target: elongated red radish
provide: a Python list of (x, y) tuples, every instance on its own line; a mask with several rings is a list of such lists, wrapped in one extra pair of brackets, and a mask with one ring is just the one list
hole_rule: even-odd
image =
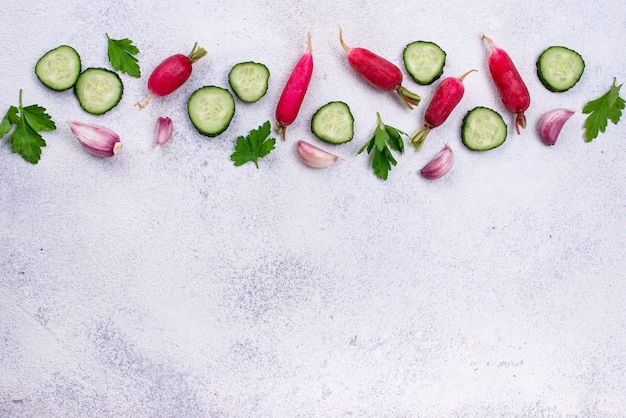
[(364, 48), (352, 48), (347, 46), (343, 40), (341, 27), (340, 29), (339, 38), (342, 48), (346, 51), (349, 65), (363, 78), (371, 85), (377, 89), (384, 91), (391, 91), (395, 90), (399, 95), (405, 105), (410, 109), (418, 105), (421, 99), (419, 95), (408, 90), (402, 86), (403, 78), (402, 72), (396, 65), (384, 58)]
[(191, 52), (186, 56), (182, 54), (176, 54), (167, 58), (156, 67), (151, 74), (148, 80), (148, 85), (149, 95), (143, 103), (135, 103), (140, 108), (145, 108), (149, 103), (153, 96), (165, 96), (170, 94), (183, 85), (192, 74), (192, 65), (207, 54), (206, 50), (195, 43)]
[(430, 130), (443, 124), (460, 101), (464, 94), (464, 88), (463, 81), (466, 76), (477, 70), (471, 70), (458, 77), (449, 77), (444, 79), (438, 86), (424, 115), (424, 126), (411, 136), (410, 140), (416, 147), (419, 152)]
[(286, 128), (294, 122), (298, 114), (308, 88), (311, 79), (314, 66), (313, 59), (311, 41), (311, 33), (307, 34), (307, 50), (300, 58), (293, 69), (280, 97), (276, 110), (277, 131), (285, 141), (285, 134)]
[(523, 130), (526, 126), (526, 118), (524, 113), (528, 108), (530, 104), (530, 95), (526, 86), (508, 53), (496, 46), (492, 40), (483, 34), (482, 39), (486, 41), (490, 49), (488, 60), (489, 69), (493, 80), (499, 92), (502, 101), (506, 109), (510, 112), (516, 115), (515, 122), (516, 132), (520, 135), (520, 126)]

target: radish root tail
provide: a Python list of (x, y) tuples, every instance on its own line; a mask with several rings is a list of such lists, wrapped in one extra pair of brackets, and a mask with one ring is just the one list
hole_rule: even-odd
[(461, 75), (458, 79), (462, 82), (465, 78), (465, 77), (471, 73), (476, 72), (478, 71), (476, 69), (472, 69)]
[(143, 109), (147, 107), (150, 101), (153, 96), (154, 95), (150, 92), (144, 102), (139, 102), (135, 103), (135, 106), (139, 107), (139, 109)]
[(346, 53), (350, 53), (351, 49), (351, 48), (346, 45), (343, 40), (342, 33), (342, 29), (340, 25), (339, 30), (339, 37), (340, 43), (343, 49), (344, 49)]
[(481, 39), (486, 41), (488, 45), (490, 48), (494, 48), (495, 46), (495, 45), (491, 38), (490, 38), (483, 34), (481, 34)]

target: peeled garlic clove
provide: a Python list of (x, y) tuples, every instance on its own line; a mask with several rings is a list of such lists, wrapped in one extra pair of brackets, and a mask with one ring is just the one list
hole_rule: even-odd
[(340, 159), (340, 157), (323, 150), (303, 140), (299, 140), (296, 145), (297, 152), (300, 158), (307, 166), (315, 168), (325, 168), (330, 166)]
[(85, 123), (69, 120), (68, 123), (73, 134), (84, 148), (91, 153), (99, 157), (105, 158), (114, 156), (120, 150), (122, 146), (119, 135), (107, 128), (99, 125)]
[(423, 177), (427, 179), (437, 179), (448, 173), (451, 168), (453, 164), (453, 154), (452, 150), (448, 144), (445, 144), (444, 148), (429, 162), (422, 168), (420, 172)]
[(168, 117), (159, 117), (156, 124), (156, 147), (159, 148), (166, 144), (170, 139), (172, 135), (173, 131), (173, 124), (172, 120)]
[(549, 146), (554, 145), (559, 135), (562, 128), (567, 121), (575, 112), (571, 110), (559, 108), (549, 111), (542, 116), (539, 122), (539, 134), (544, 144)]

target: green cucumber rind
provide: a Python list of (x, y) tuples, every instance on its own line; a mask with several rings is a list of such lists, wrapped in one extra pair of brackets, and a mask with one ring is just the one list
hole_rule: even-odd
[[(540, 54), (536, 62), (537, 75), (541, 82), (549, 91), (556, 92), (564, 92), (574, 87), (582, 77), (585, 69), (585, 62), (581, 55), (576, 51), (570, 48), (563, 46), (555, 45), (547, 48)], [(556, 50), (566, 53), (579, 60), (579, 64), (580, 66), (576, 72), (572, 73), (569, 82), (563, 85), (558, 85), (555, 81), (550, 78), (549, 69), (543, 65), (543, 61), (547, 59), (548, 56)]]
[[(228, 76), (229, 85), (239, 100), (246, 103), (255, 103), (265, 96), (267, 92), (269, 84), (270, 72), (267, 66), (262, 63), (251, 61), (236, 63), (231, 69)], [(265, 73), (264, 89), (259, 90), (254, 96), (245, 96), (240, 90), (234, 78), (236, 77), (236, 71), (243, 66), (253, 66), (261, 71)]]
[[(354, 117), (349, 106), (344, 101), (331, 101), (321, 106), (313, 115), (311, 119), (311, 131), (316, 137), (325, 142), (337, 145), (349, 142), (354, 138)], [(316, 121), (322, 116), (324, 112), (332, 108), (333, 107), (340, 107), (345, 112), (349, 119), (350, 126), (349, 127), (349, 135), (341, 138), (333, 138), (326, 133), (321, 131), (319, 126), (317, 126)]]
[[(124, 86), (122, 81), (118, 74), (108, 69), (99, 67), (90, 67), (81, 72), (74, 86), (74, 93), (82, 109), (91, 114), (96, 115), (101, 115), (106, 113), (118, 105), (122, 98), (124, 91)], [(90, 104), (88, 98), (84, 97), (81, 90), (82, 83), (91, 73), (99, 73), (104, 74), (111, 78), (118, 86), (119, 90), (114, 98), (111, 100), (105, 106), (97, 108), (97, 109)]]
[[(61, 45), (48, 51), (40, 57), (35, 66), (34, 72), (41, 83), (52, 90), (57, 91), (65, 91), (71, 89), (75, 84), (81, 72), (82, 65), (81, 58), (77, 51), (72, 47), (68, 45)], [(46, 61), (52, 54), (55, 54), (62, 50), (68, 50), (70, 54), (74, 55), (77, 62), (73, 76), (73, 82), (60, 86), (52, 81), (47, 77), (43, 68), (42, 67)]]
[[(439, 45), (434, 42), (421, 40), (417, 40), (406, 45), (403, 51), (403, 60), (405, 68), (407, 72), (417, 84), (424, 85), (430, 85), (442, 76), (444, 67), (446, 62), (447, 54)], [(418, 46), (427, 46), (439, 52), (439, 57), (438, 70), (434, 71), (427, 75), (419, 74), (418, 69), (414, 67), (410, 61), (409, 56), (410, 50)]]
[[(214, 137), (219, 135), (225, 131), (229, 126), (234, 116), (236, 109), (235, 101), (233, 96), (229, 90), (218, 86), (208, 85), (196, 89), (190, 96), (187, 102), (187, 109), (189, 118), (193, 125), (200, 134), (209, 137)], [(218, 128), (214, 129), (208, 129), (195, 115), (195, 111), (194, 106), (197, 104), (193, 101), (201, 96), (201, 94), (212, 92), (219, 94), (228, 101), (232, 109), (221, 122)]]
[[(478, 106), (470, 110), (469, 110), (463, 120), (461, 130), (462, 143), (469, 149), (473, 151), (487, 151), (499, 147), (505, 142), (508, 135), (508, 129), (504, 120), (500, 114), (494, 110), (490, 108), (482, 106)], [(501, 137), (494, 140), (486, 145), (480, 146), (474, 143), (469, 137), (470, 124), (474, 121), (471, 119), (480, 113), (488, 113), (493, 119), (493, 121), (499, 124), (503, 131)]]

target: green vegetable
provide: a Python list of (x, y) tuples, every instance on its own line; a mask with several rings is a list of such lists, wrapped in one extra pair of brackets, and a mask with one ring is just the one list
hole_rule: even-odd
[(139, 49), (131, 43), (133, 41), (127, 38), (117, 40), (111, 39), (108, 34), (106, 34), (108, 47), (108, 58), (113, 68), (129, 75), (133, 77), (140, 78), (140, 69), (137, 58), (134, 57), (139, 53)]
[(444, 66), (446, 61), (446, 54), (440, 46), (432, 42), (422, 41), (416, 41), (407, 45), (403, 52), (403, 60), (408, 73), (419, 85), (427, 85), (431, 84), (438, 79), (442, 75)]
[(492, 149), (502, 145), (506, 139), (507, 135), (507, 126), (500, 114), (490, 108), (479, 106), (469, 111), (464, 118), (462, 126), (462, 142), (468, 148), (475, 151), (484, 151)]
[(22, 90), (20, 90), (19, 97), (19, 107), (11, 106), (0, 123), (0, 138), (8, 134), (14, 125), (15, 129), (9, 139), (12, 151), (19, 154), (28, 162), (35, 164), (39, 161), (41, 154), (41, 148), (46, 146), (46, 142), (39, 133), (43, 131), (52, 131), (57, 128), (50, 116), (46, 113), (46, 109), (38, 105), (22, 106)]
[(37, 62), (35, 68), (35, 74), (42, 83), (49, 88), (56, 91), (62, 91), (67, 90), (74, 86), (81, 70), (81, 60), (79, 55), (75, 49), (70, 46), (62, 45), (45, 53)]
[(599, 132), (605, 132), (609, 119), (614, 124), (618, 123), (621, 117), (625, 104), (624, 99), (619, 95), (622, 84), (616, 86), (616, 79), (614, 78), (612, 86), (604, 95), (594, 100), (588, 102), (583, 108), (582, 112), (589, 115), (584, 123), (585, 131), (585, 141), (590, 142), (598, 136)]
[(223, 88), (215, 86), (205, 86), (199, 88), (193, 92), (188, 101), (187, 105), (189, 117), (196, 129), (202, 134), (211, 137), (217, 136), (227, 129), (235, 113), (235, 102), (231, 93), (227, 90)]
[(386, 180), (392, 167), (398, 164), (390, 150), (393, 150), (403, 154), (404, 149), (404, 144), (402, 136), (407, 134), (391, 126), (384, 124), (378, 112), (377, 114), (377, 126), (371, 139), (358, 151), (357, 155), (362, 153), (365, 149), (369, 155), (373, 149), (374, 153), (372, 163), (372, 167), (376, 175), (382, 180)]
[(312, 133), (320, 139), (326, 142), (334, 144), (340, 144), (348, 142), (352, 140), (354, 135), (354, 119), (349, 107), (346, 103), (339, 101), (334, 101), (326, 104), (319, 108), (312, 117), (311, 126)]
[(123, 94), (123, 85), (121, 80), (117, 73), (103, 68), (88, 68), (80, 74), (74, 87), (74, 92), (78, 100), (81, 107), (90, 114), (99, 115), (106, 113), (117, 105), (121, 99)]
[(233, 66), (228, 76), (229, 84), (239, 99), (244, 102), (251, 103), (256, 102), (262, 98), (267, 92), (270, 73), (268, 69), (264, 64), (253, 62), (242, 62)]
[(252, 161), (258, 169), (258, 159), (267, 156), (275, 147), (276, 138), (269, 138), (271, 127), (269, 120), (262, 125), (255, 130), (251, 130), (247, 137), (239, 136), (235, 148), (235, 152), (231, 155), (231, 159), (236, 167)]
[(568, 90), (574, 86), (580, 79), (583, 73), (585, 66), (584, 61), (580, 54), (573, 50), (562, 46), (551, 46), (541, 53), (536, 63), (538, 77), (547, 89), (554, 92), (563, 92)]

